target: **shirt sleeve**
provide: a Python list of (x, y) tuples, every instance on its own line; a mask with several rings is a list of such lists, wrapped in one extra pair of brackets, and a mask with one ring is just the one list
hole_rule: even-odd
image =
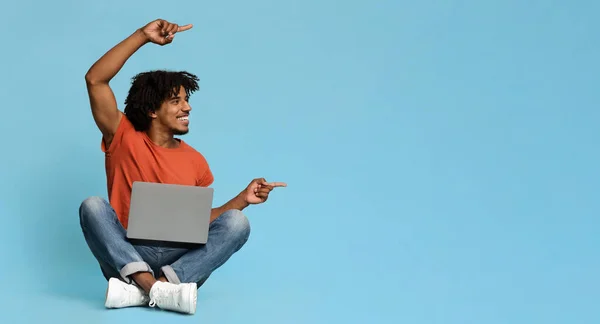
[(214, 183), (214, 176), (207, 161), (203, 155), (199, 154), (198, 164), (197, 169), (199, 173), (198, 178), (197, 185), (203, 187), (207, 187)]
[(101, 150), (105, 153), (109, 154), (115, 151), (120, 145), (127, 134), (131, 132), (135, 131), (135, 129), (125, 114), (122, 114), (117, 130), (109, 147), (106, 147), (103, 137), (101, 140)]
[(206, 168), (204, 172), (200, 178), (198, 182), (198, 185), (202, 187), (207, 187), (214, 183), (214, 177), (210, 169), (208, 168)]

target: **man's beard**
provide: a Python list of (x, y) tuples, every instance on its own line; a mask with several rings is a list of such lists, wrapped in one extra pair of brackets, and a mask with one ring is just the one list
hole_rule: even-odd
[(185, 131), (177, 130), (179, 129), (175, 129), (173, 130), (172, 130), (174, 135), (180, 136), (182, 135), (186, 135), (189, 131), (189, 129)]

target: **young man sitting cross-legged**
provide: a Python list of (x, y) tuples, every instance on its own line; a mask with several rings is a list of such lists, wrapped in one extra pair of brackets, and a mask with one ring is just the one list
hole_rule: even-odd
[(93, 117), (102, 134), (101, 148), (105, 154), (109, 201), (96, 197), (86, 199), (81, 205), (79, 211), (81, 227), (88, 246), (99, 263), (102, 272), (109, 282), (105, 305), (108, 309), (144, 305), (190, 314), (195, 314), (197, 289), (211, 274), (243, 246), (249, 237), (250, 228), (248, 220), (241, 211), (248, 206), (265, 202), (273, 188), (286, 185), (283, 183), (269, 183), (262, 179), (255, 179), (243, 190), (223, 206), (212, 209), (208, 242), (196, 248), (133, 244), (126, 237), (131, 190), (134, 181), (165, 183), (206, 187), (213, 183), (213, 175), (204, 157), (181, 139), (174, 137), (188, 133), (191, 108), (188, 101), (190, 94), (198, 89), (197, 77), (187, 72), (156, 71), (141, 73), (134, 78), (125, 103), (124, 114), (119, 110), (109, 83), (131, 56), (143, 45), (149, 43), (164, 45), (171, 43), (175, 33), (190, 29), (191, 25), (181, 26), (158, 19), (141, 28), (111, 49), (92, 66), (86, 75), (86, 80)]

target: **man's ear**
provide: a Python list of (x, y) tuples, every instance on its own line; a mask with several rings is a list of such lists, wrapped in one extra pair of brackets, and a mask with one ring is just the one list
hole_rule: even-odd
[(153, 119), (156, 119), (157, 117), (157, 115), (155, 111), (150, 111), (148, 114), (149, 117)]

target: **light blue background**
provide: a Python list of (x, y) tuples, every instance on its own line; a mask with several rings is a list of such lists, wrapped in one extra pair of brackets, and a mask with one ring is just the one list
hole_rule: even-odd
[[(28, 1), (4, 3), (1, 14), (3, 25), (0, 92), (2, 100), (1, 239), (2, 283), (0, 321), (14, 322), (171, 323), (442, 323), (447, 324), (598, 323), (600, 298), (598, 128), (599, 116), (599, 3), (591, 1), (185, 1)], [(103, 303), (106, 284), (79, 230), (77, 208), (84, 197), (106, 194), (103, 156), (100, 150), (100, 134), (92, 121), (84, 81), (85, 71), (110, 48), (155, 17), (196, 26), (166, 47), (148, 45), (135, 54), (112, 83), (121, 106), (133, 74), (150, 69), (188, 70), (200, 76), (201, 91), (192, 97), (191, 133), (183, 138), (207, 156), (216, 177), (216, 202), (221, 204), (236, 194), (255, 176), (289, 183), (289, 187), (273, 192), (267, 204), (247, 209), (253, 228), (250, 241), (199, 290), (198, 313), (192, 317), (148, 309), (104, 310)]]

